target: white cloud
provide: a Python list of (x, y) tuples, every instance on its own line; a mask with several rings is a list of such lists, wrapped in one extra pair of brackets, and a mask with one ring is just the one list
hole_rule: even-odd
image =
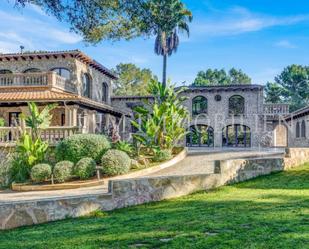
[(215, 15), (210, 18), (199, 21), (199, 24), (193, 24), (192, 28), (194, 32), (200, 33), (211, 36), (221, 36), (242, 34), (243, 33), (259, 31), (263, 29), (278, 26), (284, 26), (293, 25), (302, 22), (309, 22), (309, 15), (300, 15), (281, 17), (258, 14), (249, 11), (248, 9), (240, 7), (235, 7)]
[(296, 46), (289, 41), (287, 40), (282, 40), (277, 42), (276, 41), (275, 46), (283, 48), (287, 48), (291, 49), (296, 48), (298, 47)]
[(16, 52), (19, 48), (20, 45), (24, 45), (27, 50), (46, 50), (55, 48), (64, 45), (69, 45), (76, 44), (83, 39), (75, 33), (69, 32), (68, 28), (61, 26), (55, 18), (49, 17), (43, 14), (37, 15), (31, 14), (31, 11), (36, 13), (40, 11), (30, 6), (30, 13), (27, 8), (23, 10), (23, 12), (13, 9), (7, 12), (0, 11), (0, 19), (6, 22), (0, 22), (0, 38), (1, 52)]

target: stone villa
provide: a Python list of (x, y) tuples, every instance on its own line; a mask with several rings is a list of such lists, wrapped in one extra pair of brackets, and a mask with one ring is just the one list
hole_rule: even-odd
[[(106, 132), (111, 122), (118, 123), (126, 113), (111, 106), (111, 98), (113, 81), (118, 77), (102, 65), (78, 50), (72, 51), (42, 52), (35, 52), (11, 54), (0, 54), (0, 117), (4, 118), (6, 126), (13, 127), (20, 122), (18, 117), (20, 113), (27, 112), (27, 102), (32, 101), (42, 105), (49, 103), (57, 103), (57, 107), (53, 112), (52, 126), (47, 135), (50, 139), (55, 138), (59, 139), (78, 130), (85, 133)], [(1, 139), (9, 139), (5, 137)]]
[[(131, 117), (132, 107), (146, 100), (152, 100), (151, 96), (139, 97), (112, 97), (112, 88), (117, 76), (104, 66), (78, 50), (70, 51), (44, 52), (30, 52), (11, 54), (0, 54), (0, 115), (5, 121), (5, 127), (1, 128), (3, 132), (10, 130), (7, 136), (1, 136), (1, 142), (8, 142), (14, 139), (14, 127), (20, 123), (19, 114), (27, 111), (27, 101), (33, 101), (41, 105), (49, 103), (58, 103), (57, 107), (53, 112), (52, 126), (44, 135), (50, 140), (58, 140), (75, 132), (94, 133), (110, 133), (112, 129), (122, 127), (124, 132), (122, 136), (126, 138), (131, 131), (130, 123), (124, 117)], [(184, 105), (190, 110), (191, 121), (187, 124), (189, 132), (184, 143), (189, 147), (239, 147), (243, 148), (258, 147), (308, 146), (308, 127), (309, 106), (290, 114), (288, 104), (280, 104), (264, 103), (263, 85), (232, 85), (229, 86), (189, 87), (183, 94), (188, 98)]]

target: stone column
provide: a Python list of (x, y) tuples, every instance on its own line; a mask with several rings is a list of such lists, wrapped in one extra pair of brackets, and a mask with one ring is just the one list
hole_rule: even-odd
[(222, 131), (215, 130), (214, 133), (214, 147), (220, 147), (224, 146), (222, 144)]
[[(28, 106), (21, 106), (20, 109), (22, 113), (26, 116), (30, 115), (29, 109)], [(21, 128), (24, 129), (26, 128), (26, 125), (25, 120), (24, 120), (20, 118), (19, 119)]]
[(82, 133), (88, 133), (89, 123), (88, 118), (88, 114), (87, 110), (84, 110), (83, 115), (83, 122)]
[(90, 110), (88, 112), (88, 132), (94, 134), (96, 131), (96, 111)]
[(70, 126), (68, 127), (77, 126), (78, 122), (77, 111), (79, 107), (76, 105), (72, 106), (65, 106), (65, 126)]

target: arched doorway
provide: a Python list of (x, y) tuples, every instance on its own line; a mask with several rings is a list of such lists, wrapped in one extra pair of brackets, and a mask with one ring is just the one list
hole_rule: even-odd
[(275, 127), (274, 132), (274, 146), (277, 147), (287, 147), (288, 143), (288, 134), (287, 127), (285, 125), (279, 124)]
[(198, 124), (200, 125), (195, 125), (190, 127), (190, 130), (186, 138), (186, 143), (187, 147), (213, 147), (214, 145), (214, 131), (212, 127), (206, 125), (202, 125)]
[(244, 125), (236, 124), (234, 125), (230, 125), (223, 128), (222, 135), (222, 145), (225, 147), (251, 147), (251, 132), (249, 127)]

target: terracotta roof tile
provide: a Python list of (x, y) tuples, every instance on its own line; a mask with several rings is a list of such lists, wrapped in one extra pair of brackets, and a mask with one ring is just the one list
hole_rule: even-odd
[(72, 94), (60, 92), (49, 90), (39, 90), (37, 91), (10, 91), (0, 92), (0, 102), (8, 102), (15, 101), (13, 102), (34, 101), (47, 101), (49, 102), (63, 100), (75, 100), (79, 97), (73, 94)]

